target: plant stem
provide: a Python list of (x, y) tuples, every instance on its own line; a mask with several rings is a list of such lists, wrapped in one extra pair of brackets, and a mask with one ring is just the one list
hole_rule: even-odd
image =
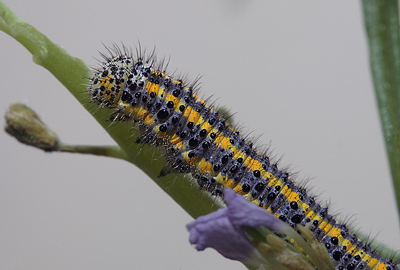
[(80, 59), (70, 56), (66, 51), (46, 37), (38, 30), (21, 19), (0, 0), (0, 29), (14, 38), (32, 53), (34, 62), (49, 70), (77, 99), (93, 116), (105, 129), (116, 142), (125, 154), (125, 159), (134, 164), (147, 174), (153, 180), (183, 208), (194, 218), (207, 214), (221, 207), (221, 203), (206, 192), (199, 189), (198, 185), (194, 183), (195, 180), (187, 175), (179, 174), (170, 174), (161, 178), (159, 175), (166, 162), (161, 153), (157, 148), (151, 145), (145, 145), (134, 143), (139, 133), (136, 127), (127, 128), (128, 123), (114, 123), (112, 128), (110, 128), (109, 116), (113, 111), (105, 109), (99, 109), (97, 105), (89, 102), (90, 98), (86, 90), (87, 78), (91, 78), (91, 72), (84, 62)]

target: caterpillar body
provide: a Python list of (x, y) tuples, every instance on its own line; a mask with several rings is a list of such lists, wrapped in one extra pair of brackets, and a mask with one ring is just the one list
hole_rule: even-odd
[(105, 58), (105, 62), (94, 73), (88, 85), (88, 90), (92, 101), (103, 107), (115, 109), (116, 120), (133, 120), (140, 126), (142, 141), (162, 146), (165, 150), (165, 154), (170, 168), (179, 173), (189, 173), (196, 179), (200, 187), (217, 196), (222, 196), (222, 189), (229, 187), (279, 218), (294, 227), (298, 224), (309, 226), (318, 240), (325, 245), (337, 269), (342, 270), (365, 269), (388, 270), (400, 270), (395, 263), (382, 257), (348, 230), (345, 224), (340, 224), (328, 213), (328, 209), (317, 203), (313, 197), (309, 196), (304, 188), (298, 186), (292, 181), (288, 172), (279, 169), (277, 165), (271, 162), (268, 155), (253, 148), (253, 143), (247, 140), (217, 111), (203, 100), (199, 99), (193, 87), (171, 77), (156, 68), (152, 59), (145, 60), (141, 57), (135, 58), (128, 54), (117, 49), (116, 54)]

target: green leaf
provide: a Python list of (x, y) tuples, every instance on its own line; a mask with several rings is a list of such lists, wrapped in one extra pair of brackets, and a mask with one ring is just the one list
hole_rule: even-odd
[(399, 29), (398, 6), (398, 1), (394, 0), (362, 0), (365, 24), (368, 37), (371, 68), (374, 82), (374, 86), (383, 130), (393, 183), (397, 201), (397, 208), (400, 212), (400, 40)]

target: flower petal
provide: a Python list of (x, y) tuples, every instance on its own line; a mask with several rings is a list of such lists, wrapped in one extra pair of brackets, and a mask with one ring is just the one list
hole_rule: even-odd
[(250, 241), (243, 230), (243, 226), (254, 227), (261, 226), (265, 226), (271, 229), (277, 230), (288, 225), (278, 219), (271, 213), (253, 203), (249, 202), (242, 196), (238, 194), (229, 188), (224, 188), (224, 196), (227, 207), (219, 210), (208, 215), (202, 216), (193, 222), (187, 225), (187, 228), (190, 233), (190, 243), (196, 246), (197, 251), (203, 250), (208, 247), (214, 248), (221, 254), (227, 258), (258, 266), (261, 262), (260, 260), (262, 256)]
[(224, 188), (224, 199), (227, 205), (228, 213), (230, 219), (232, 223), (236, 226), (246, 226), (251, 227), (264, 226), (273, 230), (281, 230), (288, 225), (274, 216), (265, 209), (260, 207), (255, 204), (248, 201), (241, 195), (229, 188)]
[(227, 215), (227, 208), (221, 209), (208, 215), (200, 217), (193, 222), (187, 225), (187, 228), (190, 233), (190, 236), (189, 240), (191, 244), (196, 245), (196, 249), (200, 251), (208, 247), (214, 248), (216, 250), (225, 257), (231, 259), (253, 264), (252, 258), (251, 254), (255, 251), (255, 248), (241, 229), (232, 224)]

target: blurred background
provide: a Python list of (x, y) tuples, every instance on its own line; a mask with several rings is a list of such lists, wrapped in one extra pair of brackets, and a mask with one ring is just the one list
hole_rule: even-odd
[[(270, 146), (277, 158), (282, 157), (281, 166), (290, 165), (291, 171), (298, 172), (298, 181), (306, 184), (322, 203), (328, 202), (330, 210), (359, 230), (396, 250), (400, 249), (399, 227), (369, 67), (367, 45), (360, 1), (250, 1), (233, 0), (175, 1), (35, 0), (10, 0), (6, 3), (22, 18), (34, 26), (73, 55), (82, 59), (90, 66), (96, 66), (105, 45), (116, 43), (134, 47), (140, 42), (142, 47), (156, 50), (158, 58), (170, 58), (169, 71), (188, 75), (193, 79), (201, 75), (201, 97), (212, 95), (217, 104), (231, 108), (237, 123), (253, 136), (259, 136), (259, 143)], [(106, 158), (73, 154), (46, 153), (19, 143), (4, 132), (0, 133), (0, 269), (246, 269), (240, 263), (227, 260), (211, 249), (198, 253), (189, 243), (185, 225), (193, 220), (184, 211), (143, 173), (127, 162)], [(34, 64), (28, 51), (4, 33), (0, 33), (1, 53), (0, 73), (2, 77), (0, 108), (3, 115), (10, 103), (23, 102), (37, 111), (50, 128), (54, 130), (64, 142), (79, 144), (114, 144), (108, 135), (61, 84), (46, 70)]]

